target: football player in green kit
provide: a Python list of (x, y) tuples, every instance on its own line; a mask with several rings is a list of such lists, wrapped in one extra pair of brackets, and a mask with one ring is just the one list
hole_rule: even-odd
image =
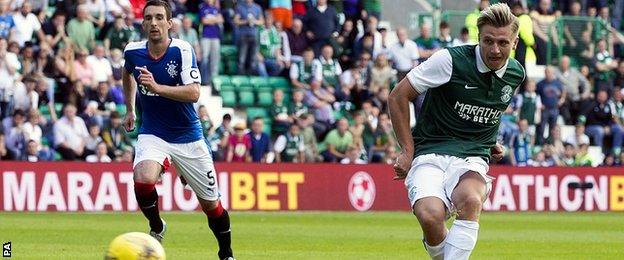
[[(394, 166), (395, 179), (404, 179), (412, 209), (420, 224), (424, 234), (424, 246), (432, 259), (468, 259), (476, 244), (479, 226), (478, 220), (484, 202), (491, 187), (491, 178), (487, 176), (489, 159), (500, 160), (504, 153), (503, 146), (496, 144), (501, 115), (507, 107), (515, 91), (525, 78), (524, 68), (514, 59), (509, 57), (511, 50), (516, 47), (518, 40), (518, 21), (506, 4), (494, 4), (483, 10), (478, 19), (479, 43), (440, 50), (419, 66), (411, 70), (392, 92), (388, 102), (393, 126), (401, 147), (401, 153)], [(420, 95), (425, 95), (423, 106), (416, 125), (410, 136), (409, 115), (409, 103)], [(449, 231), (445, 225), (445, 219), (453, 210), (458, 214)]]

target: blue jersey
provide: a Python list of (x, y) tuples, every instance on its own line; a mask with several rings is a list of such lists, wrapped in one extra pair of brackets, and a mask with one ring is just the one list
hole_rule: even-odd
[[(142, 123), (139, 129), (139, 134), (152, 134), (170, 143), (189, 143), (203, 139), (200, 121), (192, 103), (188, 102), (181, 102), (160, 96), (147, 90), (144, 86), (137, 84), (138, 100)], [(193, 83), (200, 83), (201, 79), (193, 48), (188, 42), (178, 39), (172, 39), (164, 55), (158, 59), (153, 57), (148, 53), (147, 41), (128, 43), (124, 51), (125, 69), (132, 74), (137, 82), (140, 72), (135, 67), (145, 67), (152, 73), (155, 80), (158, 84), (172, 86), (181, 86)]]

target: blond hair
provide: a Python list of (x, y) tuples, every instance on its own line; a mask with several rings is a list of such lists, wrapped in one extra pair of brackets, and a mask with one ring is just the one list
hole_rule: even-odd
[(496, 27), (505, 27), (511, 25), (512, 33), (517, 35), (519, 28), (519, 23), (515, 15), (511, 11), (508, 5), (504, 3), (498, 3), (489, 6), (482, 11), (477, 21), (477, 26), (480, 31), (482, 27), (486, 25), (490, 25)]

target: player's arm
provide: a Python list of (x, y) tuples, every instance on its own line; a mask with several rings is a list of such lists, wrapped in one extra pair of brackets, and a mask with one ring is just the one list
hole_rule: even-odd
[(122, 71), (122, 80), (123, 90), (126, 108), (126, 114), (124, 120), (124, 126), (127, 131), (131, 131), (134, 129), (135, 113), (136, 84), (132, 76), (125, 67)]
[(421, 64), (410, 71), (406, 77), (400, 81), (398, 85), (391, 92), (388, 99), (388, 105), (390, 117), (397, 140), (401, 148), (401, 152), (394, 165), (394, 169), (396, 174), (395, 179), (402, 179), (406, 177), (413, 159), (414, 151), (414, 145), (410, 130), (409, 122), (410, 116), (409, 103), (430, 88), (435, 88), (448, 82), (451, 78), (453, 67), (452, 57), (447, 49), (443, 49), (434, 53), (431, 57)]

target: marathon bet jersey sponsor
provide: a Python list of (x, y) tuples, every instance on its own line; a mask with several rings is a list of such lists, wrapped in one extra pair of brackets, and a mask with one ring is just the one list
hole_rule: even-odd
[(496, 71), (491, 71), (481, 59), (479, 45), (466, 45), (445, 49), (437, 52), (426, 61), (412, 70), (407, 77), (411, 84), (418, 93), (425, 94), (423, 106), (413, 133), (415, 149), (415, 156), (432, 153), (450, 155), (461, 157), (478, 156), (488, 160), (491, 147), (495, 145), (501, 116), (509, 104), (514, 93), (525, 78), (524, 68), (513, 58), (509, 59), (504, 67)]

